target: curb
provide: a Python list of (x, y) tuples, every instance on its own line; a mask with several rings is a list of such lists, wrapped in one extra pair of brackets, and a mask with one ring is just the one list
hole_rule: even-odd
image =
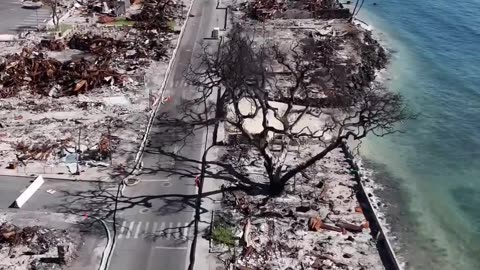
[(112, 239), (110, 231), (108, 228), (108, 227), (104, 220), (95, 217), (91, 217), (94, 218), (96, 220), (101, 222), (104, 227), (107, 234), (107, 243), (103, 252), (102, 251), (102, 256), (99, 268), (97, 269), (102, 270), (106, 270), (107, 268), (108, 255), (110, 252), (112, 248)]

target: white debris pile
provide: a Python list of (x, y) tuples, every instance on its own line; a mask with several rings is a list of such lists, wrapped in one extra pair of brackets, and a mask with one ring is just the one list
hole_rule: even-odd
[[(240, 239), (236, 252), (241, 255), (237, 256), (236, 264), (246, 269), (384, 269), (367, 222), (356, 196), (357, 184), (350, 173), (348, 165), (339, 149), (320, 161), (318, 165), (308, 169), (287, 184), (284, 196), (270, 198), (255, 187), (269, 184), (265, 180), (261, 166), (257, 168), (255, 153), (243, 154), (241, 160), (229, 153), (222, 158), (244, 168), (243, 174), (256, 184), (250, 184), (251, 189), (243, 189), (227, 192), (224, 199), (223, 215), (228, 215), (228, 226), (234, 235)], [(230, 153), (240, 153), (231, 149)], [(217, 244), (226, 244), (216, 240)]]

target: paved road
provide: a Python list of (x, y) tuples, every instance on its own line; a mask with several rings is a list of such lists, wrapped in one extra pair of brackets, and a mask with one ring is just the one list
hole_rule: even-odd
[[(199, 174), (200, 163), (205, 135), (203, 130), (196, 131), (192, 135), (185, 137), (191, 130), (179, 128), (169, 128), (161, 124), (161, 116), (154, 124), (143, 159), (144, 167), (140, 176), (141, 182), (133, 187), (128, 187), (125, 191), (126, 197), (120, 199), (119, 206), (124, 210), (118, 213), (116, 242), (109, 269), (122, 270), (140, 269), (145, 270), (161, 269), (166, 270), (185, 270), (186, 266), (191, 236), (196, 188), (194, 182), (195, 176)], [(190, 18), (181, 41), (177, 57), (167, 84), (166, 95), (171, 97), (171, 101), (161, 106), (158, 115), (180, 115), (177, 106), (184, 99), (193, 97), (193, 91), (188, 86), (183, 77), (184, 71), (193, 57), (202, 51), (202, 47), (198, 43), (209, 37), (214, 26), (223, 28), (225, 10), (216, 10), (216, 0), (195, 0), (192, 12), (195, 16)], [(161, 151), (176, 153), (177, 159), (164, 155)], [(218, 47), (217, 41), (211, 42)]]
[(46, 24), (46, 23), (50, 18), (50, 12), (47, 7), (43, 7), (35, 10), (31, 9), (26, 9), (22, 8), (20, 0), (0, 0), (0, 34), (21, 32), (23, 30), (33, 30), (37, 28), (37, 24), (41, 26)]
[[(58, 213), (65, 213), (80, 214), (94, 212), (99, 209), (95, 209), (95, 201), (90, 199), (97, 197), (111, 197), (113, 199), (117, 188), (116, 184), (110, 183), (103, 183), (80, 181), (76, 181), (49, 179), (45, 179), (45, 182), (39, 189), (26, 203), (21, 209), (23, 211), (42, 211)], [(15, 200), (28, 186), (36, 178), (32, 177), (0, 176), (0, 209), (5, 208), (9, 208)]]
[[(58, 229), (68, 229), (81, 234), (84, 242), (77, 252), (78, 258), (70, 265), (70, 269), (74, 270), (87, 269), (97, 269), (100, 262), (101, 255), (105, 248), (107, 242), (107, 238), (104, 227), (99, 223), (94, 221), (90, 216), (105, 214), (104, 212), (94, 213), (94, 209), (99, 209), (94, 205), (100, 205), (104, 202), (95, 203), (92, 199), (98, 195), (112, 193), (117, 186), (113, 184), (102, 184), (91, 182), (79, 182), (60, 180), (46, 179), (45, 182), (33, 196), (23, 205), (21, 209), (9, 208), (17, 197), (29, 186), (34, 177), (22, 177), (0, 176), (0, 217), (11, 219), (18, 226), (25, 226), (40, 225)], [(100, 201), (105, 198), (101, 196), (98, 196)], [(86, 213), (88, 218), (84, 219)], [(113, 194), (110, 195), (113, 201)]]

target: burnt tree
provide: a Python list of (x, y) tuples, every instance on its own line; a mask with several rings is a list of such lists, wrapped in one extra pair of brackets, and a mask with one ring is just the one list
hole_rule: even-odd
[[(335, 62), (332, 42), (309, 39), (288, 45), (271, 42), (257, 42), (239, 26), (235, 26), (218, 52), (205, 51), (200, 58), (199, 65), (191, 65), (187, 77), (202, 95), (195, 102), (211, 99), (218, 90), (217, 109), (210, 119), (195, 119), (196, 123), (211, 124), (221, 122), (237, 131), (241, 141), (251, 146), (262, 157), (265, 170), (269, 180), (271, 194), (277, 195), (282, 192), (286, 183), (296, 175), (326, 156), (330, 152), (347, 140), (360, 140), (370, 133), (381, 136), (397, 132), (396, 124), (415, 117), (407, 108), (403, 98), (400, 94), (377, 88), (365, 87), (360, 91), (346, 87), (344, 82), (350, 69)], [(294, 165), (287, 158), (292, 152), (292, 145), (308, 144), (319, 148)]]
[(58, 12), (57, 10), (58, 6), (58, 0), (42, 0), (42, 2), (50, 8), (52, 13), (51, 16), (52, 16), (52, 20), (56, 30), (58, 30), (59, 23)]

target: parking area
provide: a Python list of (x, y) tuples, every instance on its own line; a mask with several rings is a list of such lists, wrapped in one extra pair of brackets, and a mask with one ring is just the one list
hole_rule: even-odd
[(35, 30), (39, 26), (44, 26), (51, 16), (50, 10), (46, 7), (35, 9), (31, 9), (23, 8), (21, 0), (0, 0), (0, 34), (9, 34), (16, 33), (27, 30)]

